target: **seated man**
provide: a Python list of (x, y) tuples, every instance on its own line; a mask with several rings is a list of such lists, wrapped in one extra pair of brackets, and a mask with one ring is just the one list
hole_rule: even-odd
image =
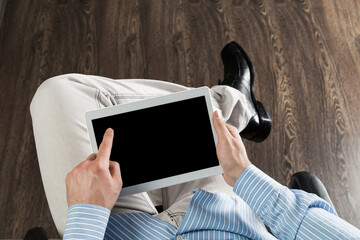
[(360, 231), (339, 217), (329, 203), (315, 195), (298, 190), (291, 190), (281, 185), (250, 163), (240, 136), (257, 142), (265, 139), (270, 133), (271, 121), (263, 104), (255, 100), (253, 91), (254, 75), (251, 62), (242, 48), (237, 43), (233, 42), (226, 45), (221, 54), (224, 65), (224, 79), (223, 84), (210, 88), (215, 111), (212, 119), (218, 136), (217, 155), (224, 174), (161, 189), (164, 212), (158, 213), (148, 194), (144, 193), (118, 198), (122, 185), (121, 173), (119, 164), (109, 160), (114, 134), (120, 134), (107, 129), (97, 154), (88, 155), (91, 150), (85, 119), (85, 112), (150, 97), (158, 96), (189, 89), (183, 86), (166, 82), (151, 80), (113, 80), (101, 77), (73, 74), (56, 77), (45, 81), (38, 89), (31, 104), (31, 109), (36, 145), (43, 182), (51, 212), (60, 235), (67, 239), (261, 239), (276, 239), (266, 229), (264, 224), (270, 228), (272, 233), (279, 239), (337, 239), (360, 238)]

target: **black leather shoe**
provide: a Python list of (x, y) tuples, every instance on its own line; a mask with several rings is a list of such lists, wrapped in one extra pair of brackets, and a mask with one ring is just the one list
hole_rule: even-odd
[(255, 99), (254, 92), (254, 72), (252, 63), (246, 53), (238, 43), (233, 41), (226, 45), (221, 52), (222, 61), (224, 66), (224, 80), (219, 84), (230, 86), (244, 93), (248, 102), (248, 106), (253, 115), (245, 129), (240, 132), (240, 136), (251, 141), (260, 142), (264, 141), (270, 133), (271, 129), (271, 119), (263, 103)]
[(292, 175), (290, 181), (289, 188), (292, 189), (299, 189), (305, 191), (309, 193), (313, 193), (315, 194), (326, 201), (335, 209), (333, 204), (327, 191), (320, 179), (310, 172), (302, 171), (303, 172), (298, 172)]
[(23, 240), (48, 240), (48, 238), (45, 229), (41, 227), (37, 227), (30, 229), (26, 234)]

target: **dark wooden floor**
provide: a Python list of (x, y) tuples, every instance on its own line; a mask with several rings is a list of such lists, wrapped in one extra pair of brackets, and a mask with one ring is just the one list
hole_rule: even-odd
[(194, 87), (215, 85), (223, 73), (220, 51), (227, 42), (235, 39), (245, 48), (254, 63), (256, 75), (256, 97), (265, 103), (273, 119), (273, 129), (268, 139), (260, 145), (245, 141), (251, 161), (281, 183), (286, 184), (293, 173), (302, 170), (312, 171), (324, 182), (340, 216), (360, 228), (360, 106), (360, 3), (356, 1), (317, 0), (237, 1), (120, 1), (116, 0), (100, 1), (66, 1), (27, 1), (13, 0), (5, 2), (0, 28), (0, 132), (0, 217), (0, 238), (22, 238), (28, 229), (37, 226), (45, 227), (50, 238), (58, 237), (45, 197), (38, 165), (29, 110), (29, 104), (38, 86), (49, 77), (70, 72), (100, 75), (113, 78), (147, 78), (158, 79)]

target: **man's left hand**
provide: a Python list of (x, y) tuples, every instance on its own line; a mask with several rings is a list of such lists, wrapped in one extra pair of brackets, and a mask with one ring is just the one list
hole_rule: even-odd
[(122, 181), (119, 163), (114, 161), (110, 161), (110, 157), (114, 134), (114, 130), (109, 128), (105, 133), (97, 154), (95, 153), (91, 154), (88, 158), (73, 169), (66, 177), (67, 202), (69, 207), (72, 205), (79, 203), (84, 203), (97, 205), (105, 207), (111, 210), (113, 207), (119, 195), (122, 188)]

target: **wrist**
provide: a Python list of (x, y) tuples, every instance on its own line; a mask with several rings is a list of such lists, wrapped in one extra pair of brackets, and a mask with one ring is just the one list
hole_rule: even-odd
[(73, 205), (68, 208), (68, 216), (66, 221), (66, 225), (64, 233), (64, 239), (72, 238), (73, 236), (77, 236), (82, 234), (87, 231), (91, 233), (96, 239), (103, 239), (104, 237), (111, 211), (101, 206), (90, 204), (84, 204), (78, 203)]
[(251, 162), (249, 161), (246, 162), (238, 165), (238, 166), (230, 168), (232, 169), (226, 173), (223, 174), (225, 180), (229, 185), (233, 187), (237, 181), (240, 176), (247, 167), (251, 165)]

